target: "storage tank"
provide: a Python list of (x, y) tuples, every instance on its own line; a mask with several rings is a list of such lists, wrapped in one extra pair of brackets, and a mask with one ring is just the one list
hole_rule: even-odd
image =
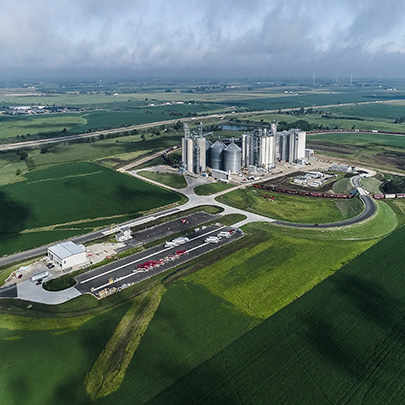
[(235, 173), (240, 172), (241, 168), (241, 163), (242, 151), (232, 140), (232, 143), (227, 147), (226, 148), (223, 153), (224, 155), (224, 170), (226, 171), (230, 171), (231, 173)]
[(210, 141), (206, 139), (205, 148), (206, 162), (206, 166), (210, 167), (210, 149), (211, 145), (212, 145)]
[(222, 170), (223, 166), (223, 155), (225, 147), (225, 145), (219, 140), (217, 140), (210, 148), (210, 167), (213, 169)]

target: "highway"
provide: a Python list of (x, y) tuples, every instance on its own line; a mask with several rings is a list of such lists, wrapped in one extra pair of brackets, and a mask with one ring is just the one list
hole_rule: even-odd
[[(214, 236), (223, 231), (230, 231), (230, 227), (213, 225), (195, 232), (194, 231), (188, 235), (189, 241), (176, 247), (164, 247), (162, 244), (93, 270), (85, 273), (76, 277), (77, 284), (75, 288), (82, 293), (90, 293), (101, 299), (107, 292), (112, 293), (166, 271), (237, 239), (241, 237), (241, 233), (234, 232), (230, 238), (222, 238), (217, 244), (204, 242), (208, 236)], [(170, 256), (170, 260), (156, 268), (147, 271), (137, 268), (137, 264), (143, 263), (151, 260), (158, 261)], [(189, 253), (176, 258), (174, 251), (185, 250)]]
[[(243, 112), (230, 112), (218, 113), (202, 116), (180, 118), (143, 124), (139, 124), (126, 127), (121, 127), (87, 133), (63, 136), (55, 138), (41, 139), (37, 140), (20, 142), (0, 145), (0, 151), (8, 151), (15, 150), (26, 147), (36, 147), (48, 144), (52, 144), (94, 137), (121, 132), (151, 128), (162, 125), (174, 125), (177, 121), (184, 122), (189, 122), (193, 120), (222, 119), (228, 116), (236, 116), (246, 114), (244, 110)], [(295, 107), (291, 108), (255, 111), (250, 111), (249, 114), (263, 114), (276, 113), (279, 111), (286, 112), (298, 110), (302, 107)], [(313, 106), (311, 108), (323, 108), (339, 106), (346, 106), (366, 104), (374, 104), (376, 101), (367, 102), (364, 102), (336, 104)]]

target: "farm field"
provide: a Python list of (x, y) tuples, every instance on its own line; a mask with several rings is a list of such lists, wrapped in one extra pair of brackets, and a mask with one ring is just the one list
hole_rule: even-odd
[(149, 171), (139, 171), (138, 174), (143, 177), (156, 181), (160, 183), (171, 187), (180, 189), (186, 187), (187, 185), (186, 181), (183, 175), (176, 174), (172, 173), (161, 173)]
[(19, 159), (14, 152), (4, 152), (0, 153), (0, 185), (21, 180), (21, 176), (16, 174), (18, 168), (23, 172), (32, 169), (58, 164), (86, 161), (96, 161), (108, 167), (126, 163), (135, 159), (178, 144), (181, 138), (181, 134), (174, 131), (160, 136), (146, 134), (143, 141), (140, 135), (133, 135), (121, 138), (100, 140), (96, 142), (90, 142), (70, 144), (60, 144), (47, 147), (43, 154), (39, 149), (28, 151), (28, 159), (24, 161)]
[(77, 113), (75, 114), (55, 114), (44, 116), (32, 116), (22, 117), (0, 116), (0, 143), (8, 138), (13, 138), (19, 135), (24, 135), (28, 134), (33, 135), (53, 133), (59, 133), (59, 135), (65, 135), (60, 132), (65, 128), (69, 131), (78, 127), (85, 125), (87, 121)]
[[(403, 342), (405, 299), (402, 269), (398, 264), (405, 262), (405, 252), (402, 247), (405, 231), (403, 227), (346, 265), (338, 272), (305, 295), (237, 340), (187, 375), (154, 397), (152, 403), (188, 402), (192, 398), (195, 403), (229, 403), (234, 401), (272, 404), (289, 403), (312, 404), (316, 403), (377, 404), (397, 404), (405, 402), (405, 394), (403, 382), (405, 352)], [(387, 257), (387, 251), (393, 252)]]
[[(157, 395), (170, 395), (164, 390), (182, 383), (184, 377), (208, 362), (246, 336), (257, 330), (256, 326), (266, 318), (303, 294), (344, 264), (375, 243), (377, 239), (353, 241), (348, 233), (347, 240), (334, 239), (331, 232), (324, 240), (316, 238), (317, 231), (299, 233), (294, 230), (262, 224), (252, 224), (245, 227), (248, 236), (197, 262), (191, 266), (200, 270), (170, 284), (129, 365), (122, 384), (118, 391), (98, 401), (105, 404), (132, 401), (142, 402), (153, 399)], [(73, 383), (63, 388), (66, 400), (84, 403), (90, 402), (84, 390), (84, 379), (112, 335), (116, 326), (128, 308), (128, 304), (107, 313), (109, 328), (102, 320), (104, 315), (93, 317), (104, 307), (96, 308), (105, 302), (87, 302), (91, 297), (81, 297), (62, 306), (60, 315), (55, 308), (44, 308), (34, 305), (36, 315), (32, 318), (13, 317), (3, 313), (0, 320), (7, 316), (7, 321), (1, 324), (10, 329), (1, 329), (0, 349), (10, 349), (5, 361), (0, 368), (1, 378), (12, 378), (18, 366), (7, 359), (18, 358), (18, 353), (26, 351), (25, 345), (29, 344), (29, 359), (26, 366), (25, 384), (40, 401), (58, 402), (62, 377)], [(34, 383), (44, 371), (57, 369), (48, 381), (48, 393), (39, 393), (41, 387)], [(106, 308), (131, 293), (128, 288), (125, 292), (109, 297), (105, 303)], [(13, 384), (8, 383), (3, 394), (8, 401), (16, 400)], [(66, 350), (71, 357), (65, 369), (59, 366)], [(49, 345), (56, 350), (41, 356), (41, 362), (34, 362)], [(85, 310), (77, 320), (71, 314), (81, 308), (94, 308)], [(63, 333), (53, 330), (36, 331), (36, 328), (47, 329), (47, 322), (51, 328), (62, 328)], [(257, 348), (263, 346), (259, 338), (248, 344)], [(253, 266), (248, 270), (241, 262), (246, 259)], [(296, 264), (308, 261), (309, 267), (302, 268)], [(35, 320), (45, 310), (45, 318), (39, 322)], [(22, 314), (27, 311), (24, 305), (20, 309)], [(222, 289), (214, 289), (218, 281)], [(50, 354), (58, 352), (58, 360)], [(286, 282), (279, 284), (282, 277)]]
[(231, 184), (227, 184), (222, 182), (215, 182), (217, 183), (206, 184), (200, 185), (194, 188), (194, 191), (196, 195), (210, 195), (215, 194), (221, 191), (231, 188), (232, 186)]
[[(218, 201), (232, 206), (276, 219), (300, 223), (323, 223), (336, 222), (348, 218), (353, 217), (361, 213), (363, 209), (363, 204), (357, 197), (349, 200), (337, 200), (318, 198), (318, 199), (307, 197), (287, 195), (279, 193), (250, 189), (239, 189), (218, 197)], [(276, 197), (273, 201), (263, 197)]]
[(308, 147), (315, 149), (316, 152), (329, 156), (343, 158), (356, 162), (363, 162), (374, 167), (379, 167), (404, 172), (405, 162), (405, 136), (396, 135), (374, 134), (339, 133), (337, 134), (316, 134), (307, 136), (307, 143)]
[[(57, 403), (61, 404), (86, 403), (86, 394), (83, 382), (86, 374), (107, 342), (126, 310), (128, 305), (124, 305), (102, 314), (78, 326), (68, 326), (61, 330), (11, 330), (0, 327), (0, 343), (2, 354), (0, 368), (0, 402), (4, 404), (46, 404)], [(44, 387), (39, 381), (46, 381), (47, 390)], [(36, 319), (37, 324), (42, 320)], [(8, 316), (2, 314), (0, 317)]]
[[(117, 222), (121, 218), (127, 219), (139, 217), (142, 212), (164, 205), (179, 202), (182, 198), (174, 193), (143, 182), (130, 176), (118, 173), (95, 164), (82, 162), (67, 164), (30, 172), (25, 175), (26, 181), (0, 187), (0, 206), (2, 212), (7, 212), (8, 216), (2, 216), (0, 220), (0, 254), (12, 253), (13, 246), (20, 246), (19, 240), (27, 243), (27, 249), (38, 245), (37, 237), (41, 238), (42, 232), (48, 232), (51, 238), (62, 235), (66, 229), (66, 237), (72, 236), (72, 230), (82, 234), (85, 230), (80, 226), (80, 222), (88, 222), (92, 220)], [(24, 236), (20, 240), (22, 231)], [(77, 224), (79, 229), (75, 228)]]

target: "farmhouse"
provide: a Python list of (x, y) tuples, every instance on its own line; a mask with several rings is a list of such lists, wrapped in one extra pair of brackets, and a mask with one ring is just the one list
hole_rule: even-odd
[(84, 264), (87, 262), (85, 247), (82, 245), (76, 245), (74, 242), (68, 241), (49, 247), (47, 253), (49, 258), (55, 265), (59, 269), (65, 270), (65, 269)]

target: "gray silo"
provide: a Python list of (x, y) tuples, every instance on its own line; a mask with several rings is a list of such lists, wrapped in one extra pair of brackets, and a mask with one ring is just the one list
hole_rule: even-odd
[(206, 150), (205, 149), (206, 159), (206, 166), (210, 167), (210, 148), (212, 144), (211, 143), (209, 140), (206, 140), (205, 148)]
[(230, 171), (231, 173), (235, 173), (240, 172), (241, 168), (241, 166), (242, 150), (232, 141), (232, 143), (227, 147), (226, 148), (223, 153), (224, 155), (224, 170), (226, 171)]
[(210, 155), (210, 168), (218, 170), (222, 170), (223, 166), (223, 155), (225, 147), (225, 145), (219, 140), (218, 140), (212, 145), (211, 145), (209, 153)]

